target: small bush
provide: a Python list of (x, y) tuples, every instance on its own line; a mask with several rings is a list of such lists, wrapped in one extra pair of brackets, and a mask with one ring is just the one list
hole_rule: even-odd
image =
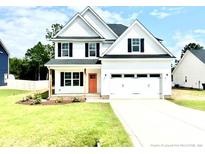
[(24, 102), (28, 101), (27, 100), (24, 96), (21, 101)]
[(57, 103), (63, 103), (63, 97), (59, 97), (54, 101)]
[(46, 91), (42, 93), (41, 94), (42, 99), (47, 99), (48, 97), (48, 91)]
[(26, 95), (26, 100), (29, 100), (33, 98), (32, 95), (28, 95), (27, 97)]
[(75, 97), (72, 99), (72, 102), (81, 102), (81, 100), (79, 98)]
[(42, 100), (41, 94), (38, 93), (34, 95), (34, 99), (32, 105), (39, 104), (41, 104), (41, 98)]

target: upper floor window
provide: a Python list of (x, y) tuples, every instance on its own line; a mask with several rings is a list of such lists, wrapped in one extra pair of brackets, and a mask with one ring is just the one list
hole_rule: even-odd
[(128, 52), (131, 52), (129, 53), (134, 52), (138, 52), (143, 53), (144, 51), (144, 38), (128, 38)]
[(88, 47), (89, 51), (89, 56), (91, 57), (95, 57), (96, 55), (97, 48), (96, 47), (96, 43), (89, 43), (89, 49)]
[(99, 57), (100, 55), (100, 43), (96, 43), (90, 42), (89, 43), (85, 43), (85, 57)]
[(132, 52), (140, 52), (140, 39), (134, 38), (132, 40)]
[(61, 50), (62, 54), (60, 55), (64, 56), (68, 56), (69, 54), (69, 47), (68, 43), (62, 43), (62, 44), (61, 48), (62, 46)]

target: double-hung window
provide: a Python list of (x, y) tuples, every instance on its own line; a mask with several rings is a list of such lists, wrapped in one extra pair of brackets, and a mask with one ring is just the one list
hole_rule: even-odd
[(79, 72), (73, 72), (73, 86), (79, 86), (80, 80), (80, 76)]
[(71, 72), (65, 72), (65, 79), (64, 77), (65, 81), (64, 84), (65, 82), (65, 86), (71, 86), (72, 82), (70, 81), (72, 81), (71, 74), (72, 76)]
[(65, 72), (64, 80), (65, 86), (80, 86), (80, 73), (78, 72)]
[(67, 43), (62, 43), (62, 47), (61, 45), (62, 49), (61, 47), (62, 54), (61, 55), (65, 57), (69, 56), (69, 44)]
[(97, 56), (96, 52), (97, 50), (96, 43), (89, 43), (88, 49), (89, 51), (89, 56), (92, 57), (96, 57)]
[(140, 52), (140, 39), (136, 38), (133, 38), (132, 41), (132, 52)]

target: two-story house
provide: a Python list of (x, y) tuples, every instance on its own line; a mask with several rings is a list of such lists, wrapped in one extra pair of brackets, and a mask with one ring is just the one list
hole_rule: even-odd
[[(46, 65), (50, 71), (48, 72), (55, 71), (54, 79), (52, 77), (51, 72), (49, 76), (50, 82), (49, 94), (57, 96), (64, 95), (81, 95), (97, 94), (103, 97), (121, 98), (122, 97), (162, 97), (166, 95), (171, 95), (171, 62), (174, 57), (163, 45), (160, 39), (158, 39), (150, 32), (137, 20), (135, 21), (128, 27), (121, 24), (108, 24), (90, 7), (88, 7), (80, 13), (78, 13), (56, 34), (52, 40), (55, 44), (55, 59), (51, 59)], [(55, 80), (53, 88), (52, 86), (52, 80)], [(54, 88), (54, 93), (51, 91)]]
[(9, 53), (2, 41), (0, 39), (0, 86), (5, 86), (7, 84), (6, 81), (8, 77), (9, 71)]

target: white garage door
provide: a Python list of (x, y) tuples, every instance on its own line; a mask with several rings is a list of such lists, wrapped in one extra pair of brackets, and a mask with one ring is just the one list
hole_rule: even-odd
[(113, 74), (111, 75), (110, 86), (110, 91), (112, 96), (121, 97), (127, 97), (131, 95), (146, 97), (159, 97), (160, 95), (160, 74)]

